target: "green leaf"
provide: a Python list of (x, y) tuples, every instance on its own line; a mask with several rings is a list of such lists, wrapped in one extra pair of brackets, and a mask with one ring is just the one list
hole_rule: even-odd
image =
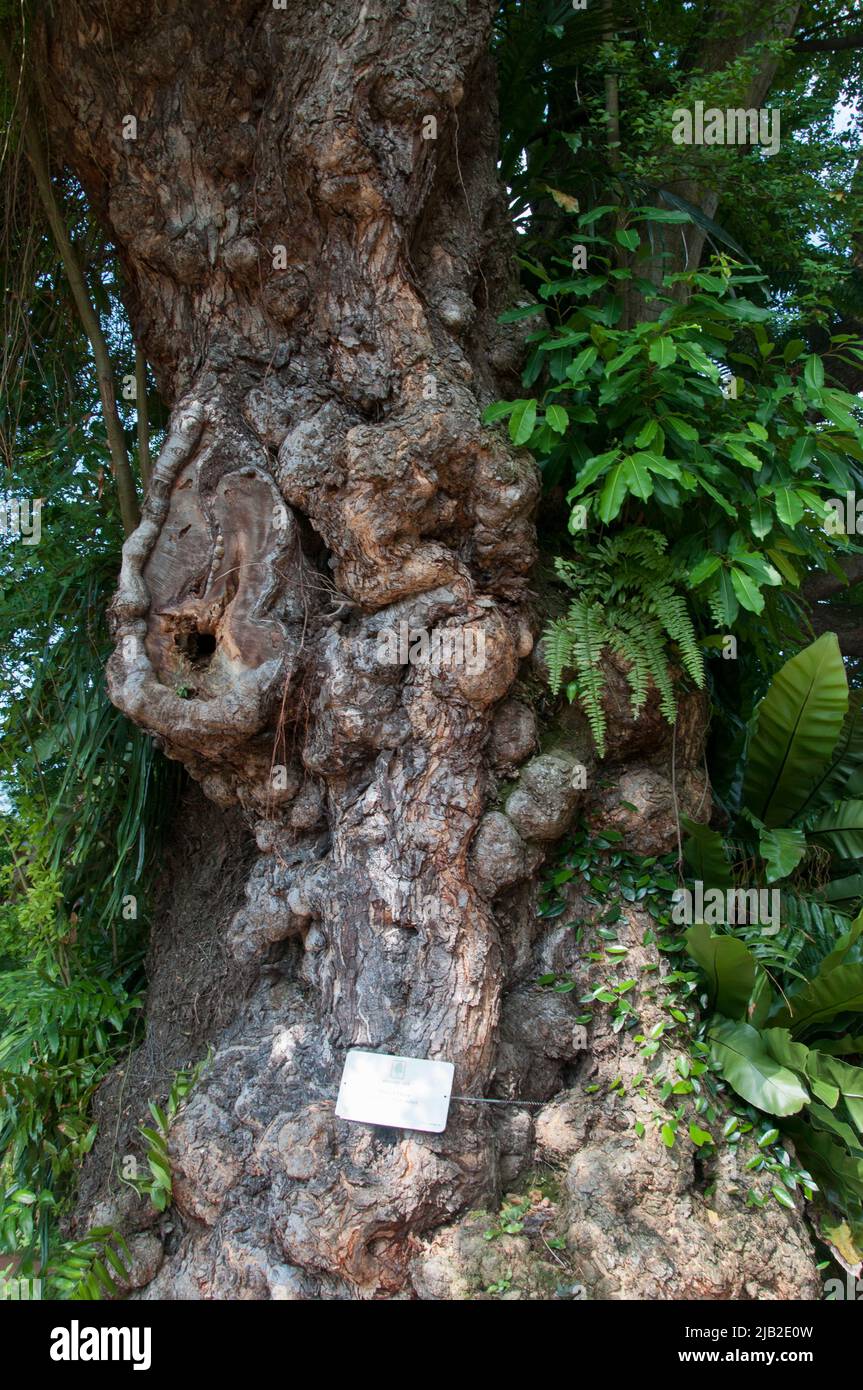
[(550, 428), (559, 434), (563, 435), (565, 433), (569, 423), (569, 419), (567, 411), (562, 407), (553, 403), (546, 408), (546, 421)]
[(818, 1056), (803, 1044), (792, 1040), (790, 1033), (786, 1028), (764, 1028), (761, 1033), (762, 1039), (770, 1054), (778, 1062), (796, 1073), (808, 1083), (812, 1092), (832, 1108), (836, 1105), (839, 1097), (838, 1088), (820, 1079), (812, 1072)]
[(545, 314), (545, 306), (541, 304), (533, 304), (535, 305), (521, 306), (506, 311), (499, 316), (498, 322), (502, 324), (509, 324), (541, 313)]
[(744, 1018), (756, 979), (756, 961), (744, 943), (735, 937), (712, 935), (709, 927), (704, 923), (698, 923), (689, 928), (685, 935), (687, 951), (701, 967), (708, 979), (708, 994), (711, 1006), (730, 1019)]
[(804, 368), (804, 376), (806, 384), (811, 390), (816, 391), (823, 387), (825, 378), (823, 362), (819, 356), (812, 354), (807, 359)]
[(819, 1080), (825, 1080), (838, 1087), (846, 1107), (858, 1132), (863, 1134), (863, 1068), (853, 1066), (830, 1056), (820, 1056), (816, 1053)]
[(699, 437), (697, 429), (693, 427), (690, 423), (681, 417), (676, 415), (668, 415), (663, 417), (665, 423), (670, 425), (677, 433), (682, 438), (688, 442), (692, 442), (697, 441)]
[(650, 418), (643, 426), (635, 440), (635, 447), (638, 449), (644, 449), (648, 447), (660, 429), (660, 427), (656, 419)]
[(514, 404), (509, 424), (509, 434), (514, 446), (520, 446), (525, 444), (533, 432), (536, 419), (537, 405), (537, 399), (519, 400)]
[(610, 376), (620, 370), (641, 351), (641, 343), (636, 343), (630, 345), (605, 365), (606, 376)]
[(567, 496), (567, 501), (572, 501), (586, 491), (607, 468), (610, 463), (618, 459), (620, 452), (618, 448), (588, 459), (583, 471), (579, 474), (575, 485)]
[(831, 952), (823, 958), (818, 969), (826, 973), (848, 962), (849, 957), (863, 934), (863, 911), (851, 924), (847, 932), (840, 936)]
[(630, 229), (618, 229), (614, 234), (619, 245), (630, 251), (635, 251), (638, 247), (640, 243), (640, 238), (637, 231)]
[(715, 573), (720, 567), (722, 562), (720, 555), (710, 554), (702, 557), (689, 573), (688, 580), (689, 587), (694, 588)]
[(834, 853), (841, 859), (855, 859), (863, 856), (863, 800), (848, 800), (840, 802), (828, 811), (824, 812), (813, 825), (811, 833), (816, 840), (826, 842)]
[(724, 840), (720, 832), (681, 815), (681, 826), (685, 829), (684, 856), (692, 872), (693, 879), (702, 882), (708, 887), (726, 888), (732, 884), (731, 869), (726, 856)]
[(718, 610), (717, 621), (730, 628), (736, 620), (739, 610), (739, 606), (729, 569), (723, 568), (718, 572), (715, 599)]
[(742, 1098), (766, 1113), (782, 1116), (797, 1114), (809, 1101), (811, 1097), (795, 1073), (779, 1064), (768, 1052), (759, 1032), (744, 1022), (735, 1022), (716, 1016), (707, 1028), (712, 1057), (722, 1075)]
[(686, 343), (678, 342), (677, 347), (678, 352), (698, 373), (706, 375), (715, 381), (719, 379), (719, 371), (717, 366), (711, 361), (700, 347), (691, 342)]
[(735, 440), (723, 438), (721, 442), (723, 447), (734, 459), (745, 467), (753, 471), (759, 471), (763, 465), (762, 460), (744, 445)]
[(748, 611), (756, 613), (761, 613), (764, 607), (765, 601), (758, 585), (751, 575), (745, 570), (735, 565), (730, 570), (731, 580), (735, 595), (742, 607)]
[(661, 336), (652, 342), (649, 349), (649, 359), (661, 368), (665, 368), (673, 364), (677, 357), (677, 351), (673, 340), (666, 336)]
[(790, 1028), (793, 1036), (798, 1037), (807, 1030), (829, 1022), (842, 1013), (863, 1013), (863, 964), (851, 963), (826, 971), (822, 968), (814, 978), (789, 995), (788, 1002), (775, 1013), (770, 1022), (777, 1026)]
[(596, 361), (598, 354), (597, 348), (591, 345), (579, 352), (566, 369), (566, 375), (573, 383), (577, 382)]
[(779, 828), (760, 831), (759, 851), (767, 866), (766, 878), (769, 884), (787, 876), (796, 868), (806, 851), (806, 838), (803, 831), (797, 829)]
[(609, 471), (599, 498), (598, 513), (600, 520), (607, 523), (614, 519), (620, 511), (627, 492), (627, 481), (626, 460), (612, 466)]
[(763, 539), (771, 530), (773, 526), (773, 516), (770, 508), (764, 499), (758, 498), (750, 511), (750, 528), (758, 540)]
[(844, 876), (830, 880), (824, 889), (825, 900), (829, 903), (834, 903), (855, 905), (859, 899), (863, 897), (863, 874), (858, 873)]
[(791, 527), (795, 527), (804, 515), (805, 508), (796, 490), (787, 486), (781, 486), (774, 490), (777, 516), (783, 523)]
[(483, 424), (491, 424), (501, 419), (506, 418), (512, 413), (514, 406), (514, 402), (502, 401), (491, 403), (484, 411), (482, 417)]
[(653, 492), (653, 482), (649, 470), (644, 461), (648, 456), (641, 453), (636, 453), (623, 461), (625, 473), (626, 484), (629, 491), (643, 500), (647, 500)]
[(835, 634), (827, 633), (782, 666), (755, 712), (755, 730), (749, 745), (743, 791), (745, 805), (769, 828), (787, 825), (803, 802), (809, 790), (829, 758), (839, 735), (848, 705), (848, 690), (843, 661)]

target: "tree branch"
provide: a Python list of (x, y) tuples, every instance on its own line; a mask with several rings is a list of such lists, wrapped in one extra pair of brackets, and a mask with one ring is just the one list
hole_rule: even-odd
[(794, 52), (835, 52), (853, 50), (863, 48), (863, 29), (854, 33), (833, 38), (821, 39), (796, 39), (794, 45)]

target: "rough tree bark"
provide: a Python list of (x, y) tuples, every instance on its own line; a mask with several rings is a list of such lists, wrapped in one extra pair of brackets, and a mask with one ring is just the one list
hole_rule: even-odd
[[(573, 1002), (532, 987), (548, 942), (537, 930), (530, 874), (577, 809), (571, 763), (588, 748), (577, 720), (541, 756), (526, 694), (537, 621), (528, 590), (538, 486), (532, 461), (478, 424), (481, 405), (512, 387), (515, 346), (494, 324), (513, 294), (505, 204), (496, 181), (495, 84), (487, 53), (493, 7), (488, 0), (440, 3), (225, 0), (217, 13), (190, 0), (113, 0), (59, 7), (41, 22), (34, 48), (55, 148), (77, 174), (119, 249), (132, 325), (173, 414), (138, 530), (127, 543), (113, 615), (118, 645), (109, 667), (110, 696), (223, 806), (240, 805), (255, 828), (259, 854), (228, 936), (234, 959), (254, 984), (171, 1137), (179, 1231), (148, 1294), (179, 1297), (461, 1297), (432, 1234), (487, 1201), (534, 1158), (531, 1111), (455, 1104), (444, 1135), (381, 1131), (334, 1120), (333, 1103), (345, 1051), (351, 1044), (455, 1062), (457, 1094), (552, 1099), (574, 1076)], [(405, 621), (413, 628), (443, 627), (484, 642), (484, 663), (402, 666), (379, 660), (380, 635)], [(670, 795), (694, 809), (707, 794), (700, 760), (705, 708), (696, 700), (678, 788), (657, 770), (663, 817), (647, 792), (643, 819), (661, 824), (661, 848), (674, 840)], [(746, 1219), (771, 1223), (780, 1290), (812, 1291), (799, 1218), (779, 1213)], [(671, 749), (656, 714), (633, 729), (615, 707), (617, 757), (668, 767)], [(742, 1295), (733, 1239), (717, 1255), (719, 1296)], [(602, 1294), (606, 1226), (592, 1253), (579, 1249), (576, 1266)], [(690, 1285), (685, 1248), (659, 1296), (683, 1295)], [(611, 1293), (639, 1292), (638, 1248)], [(160, 1264), (146, 1235), (140, 1287)], [(616, 1067), (619, 1041), (608, 1035), (603, 1066)], [(522, 766), (503, 810), (491, 801)]]

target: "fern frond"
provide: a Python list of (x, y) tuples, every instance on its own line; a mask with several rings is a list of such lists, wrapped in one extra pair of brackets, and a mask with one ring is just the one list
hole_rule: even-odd
[(658, 690), (660, 698), (660, 707), (664, 716), (669, 723), (673, 724), (676, 719), (677, 707), (663, 639), (663, 632), (657, 620), (645, 616), (641, 636), (649, 664), (651, 676)]
[(648, 657), (640, 638), (641, 619), (630, 613), (617, 613), (618, 626), (611, 631), (609, 644), (615, 652), (627, 662), (629, 667), (627, 677), (630, 688), (630, 702), (633, 715), (637, 716), (646, 702), (651, 672)]
[(607, 726), (602, 701), (604, 683), (600, 665), (601, 652), (606, 642), (607, 633), (604, 614), (600, 605), (573, 600), (567, 619), (572, 640), (572, 655), (578, 675), (579, 699), (584, 710), (600, 757), (605, 755), (605, 735)]
[(549, 673), (549, 684), (553, 694), (559, 694), (564, 669), (569, 665), (573, 639), (569, 625), (565, 619), (558, 619), (547, 624), (543, 634), (543, 646)]
[(654, 611), (669, 637), (678, 644), (685, 671), (699, 688), (703, 688), (705, 678), (703, 656), (698, 647), (694, 628), (685, 599), (680, 595), (673, 592), (669, 586), (663, 586), (663, 592), (658, 596)]

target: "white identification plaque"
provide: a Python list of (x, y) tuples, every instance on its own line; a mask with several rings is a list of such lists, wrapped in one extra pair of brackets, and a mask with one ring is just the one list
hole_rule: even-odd
[(357, 1122), (438, 1133), (445, 1130), (453, 1083), (454, 1065), (448, 1062), (379, 1054), (355, 1049), (347, 1053), (336, 1108), (336, 1117)]

